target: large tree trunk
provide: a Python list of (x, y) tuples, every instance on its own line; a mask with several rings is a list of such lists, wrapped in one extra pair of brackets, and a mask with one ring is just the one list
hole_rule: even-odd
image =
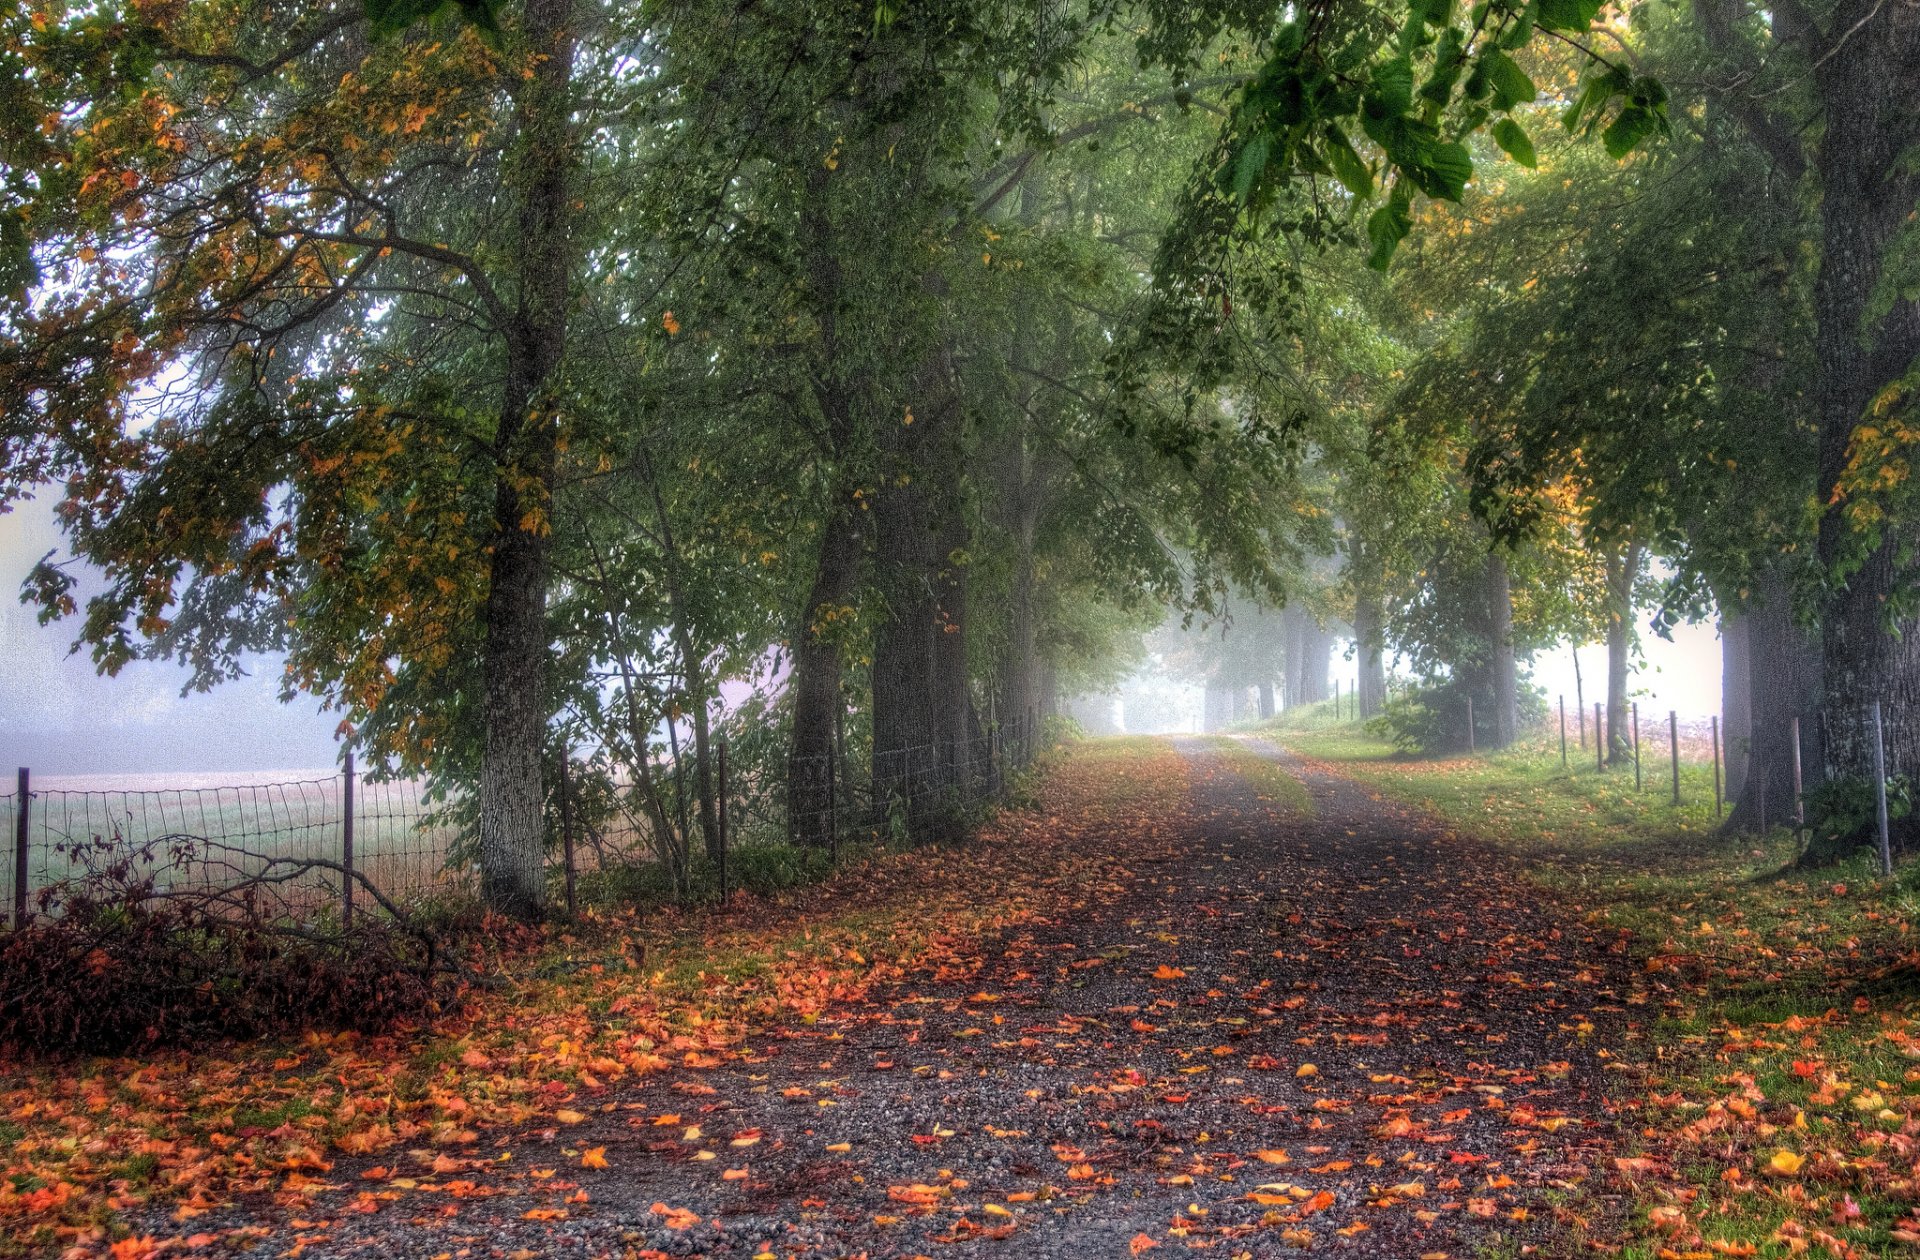
[(1514, 743), (1518, 733), (1518, 701), (1517, 670), (1513, 639), (1511, 589), (1505, 553), (1496, 548), (1487, 559), (1487, 591), (1492, 652), (1495, 747), (1506, 747)]
[[(1920, 304), (1901, 299), (1877, 322), (1866, 318), (1893, 239), (1920, 201), (1920, 171), (1911, 158), (1920, 140), (1920, 95), (1911, 84), (1920, 59), (1920, 10), (1911, 5), (1846, 0), (1831, 17), (1826, 49), (1814, 71), (1826, 117), (1817, 163), (1821, 184), (1822, 259), (1815, 289), (1820, 439), (1820, 502), (1830, 503), (1848, 465), (1852, 435), (1872, 402), (1907, 373), (1920, 355)], [(1837, 778), (1865, 778), (1873, 772), (1873, 748), (1865, 711), (1871, 701), (1881, 701), (1889, 772), (1920, 770), (1920, 639), (1910, 619), (1898, 627), (1888, 624), (1897, 584), (1896, 556), (1917, 542), (1912, 521), (1888, 521), (1886, 535), (1856, 569), (1852, 553), (1864, 544), (1835, 506), (1821, 520), (1819, 547), (1836, 592), (1823, 617), (1823, 730), (1827, 768)]]
[(943, 346), (917, 372), (910, 410), (915, 419), (892, 434), (891, 468), (875, 498), (876, 577), (887, 608), (877, 632), (873, 663), (873, 778), (876, 803), (906, 802), (910, 823), (919, 829), (931, 824), (937, 811), (942, 748), (950, 742), (948, 721), (965, 716), (942, 713), (936, 645), (946, 621), (941, 602), (947, 580), (939, 543), (947, 523), (955, 469), (938, 466), (961, 418), (952, 364)]
[(1274, 687), (1271, 681), (1263, 681), (1258, 684), (1258, 708), (1260, 719), (1272, 719), (1275, 715), (1275, 704)]
[(1731, 610), (1723, 614), (1720, 624), (1722, 655), (1722, 720), (1721, 731), (1725, 794), (1728, 800), (1738, 802), (1745, 792), (1753, 728), (1749, 613), (1738, 610)]
[(573, 46), (570, 0), (530, 0), (523, 12), (523, 40), (539, 59), (518, 88), (515, 111), (519, 135), (512, 190), (518, 199), (518, 303), (506, 337), (505, 378), (494, 445), (495, 495), (488, 591), (484, 606), (484, 741), (479, 790), (478, 848), (482, 895), (488, 906), (517, 918), (535, 918), (545, 910), (543, 747), (551, 703), (546, 679), (550, 640), (545, 611), (552, 566), (549, 517), (557, 454), (552, 397), (565, 347), (570, 273), (568, 226), (572, 149), (569, 121)]
[(1821, 767), (1818, 724), (1809, 720), (1817, 698), (1820, 668), (1820, 644), (1794, 620), (1790, 593), (1784, 576), (1776, 570), (1762, 576), (1754, 603), (1739, 620), (1744, 625), (1750, 710), (1747, 767), (1740, 792), (1728, 792), (1733, 804), (1725, 825), (1731, 830), (1755, 830), (1789, 821), (1793, 812), (1792, 739), (1793, 718), (1801, 717), (1802, 758), (1807, 774), (1816, 781)]
[(1641, 550), (1638, 542), (1632, 542), (1621, 551), (1610, 551), (1604, 561), (1607, 596), (1607, 670), (1606, 733), (1609, 765), (1628, 764), (1632, 758), (1632, 737), (1627, 696), (1631, 649), (1633, 645), (1633, 585), (1639, 569)]

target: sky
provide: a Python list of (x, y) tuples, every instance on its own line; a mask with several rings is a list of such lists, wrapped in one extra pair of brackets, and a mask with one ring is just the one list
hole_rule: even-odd
[(181, 696), (186, 671), (166, 662), (134, 662), (113, 678), (99, 678), (87, 653), (70, 654), (74, 623), (38, 624), (36, 610), (17, 602), (21, 581), (40, 556), (62, 545), (48, 502), (29, 501), (0, 516), (0, 768), (31, 767), (36, 777), (51, 776), (322, 769), (337, 765), (340, 756), (333, 734), (339, 716), (322, 714), (311, 698), (288, 705), (277, 700), (281, 661), (269, 656), (250, 662), (250, 676), (208, 692)]

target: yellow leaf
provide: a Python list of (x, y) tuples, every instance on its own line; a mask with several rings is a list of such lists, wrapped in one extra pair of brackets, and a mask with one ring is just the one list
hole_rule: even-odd
[(1804, 1165), (1805, 1157), (1798, 1153), (1783, 1148), (1775, 1152), (1768, 1161), (1768, 1169), (1779, 1176), (1795, 1176)]
[(603, 1169), (609, 1167), (605, 1158), (605, 1147), (590, 1147), (582, 1154), (580, 1162), (582, 1166), (588, 1168)]
[(1318, 1071), (1317, 1066), (1311, 1063), (1306, 1063), (1301, 1065), (1296, 1071), (1296, 1077), (1302, 1078), (1309, 1077), (1316, 1075)]
[(555, 1118), (560, 1122), (566, 1124), (578, 1124), (585, 1120), (585, 1115), (577, 1111), (569, 1109), (561, 1109), (555, 1112)]

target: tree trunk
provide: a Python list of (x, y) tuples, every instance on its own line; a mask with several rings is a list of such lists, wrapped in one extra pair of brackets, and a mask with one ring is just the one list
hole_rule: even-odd
[[(1831, 504), (1848, 463), (1852, 436), (1871, 403), (1909, 371), (1920, 353), (1920, 302), (1896, 300), (1888, 314), (1874, 322), (1866, 317), (1893, 240), (1920, 200), (1920, 171), (1911, 160), (1920, 138), (1920, 96), (1910, 88), (1915, 67), (1920, 65), (1920, 8), (1848, 0), (1835, 11), (1815, 74), (1826, 122), (1817, 162), (1821, 185), (1822, 259), (1815, 287), (1820, 443), (1820, 502)], [(1873, 746), (1864, 711), (1872, 701), (1882, 702), (1889, 773), (1920, 770), (1920, 638), (1909, 619), (1899, 626), (1888, 624), (1898, 583), (1896, 556), (1917, 542), (1912, 521), (1887, 521), (1886, 535), (1862, 562), (1851, 554), (1866, 545), (1835, 505), (1822, 518), (1818, 545), (1835, 593), (1823, 616), (1823, 728), (1827, 769), (1834, 777), (1858, 779), (1872, 775)]]
[(836, 722), (846, 706), (842, 692), (843, 659), (835, 631), (849, 614), (863, 548), (860, 515), (850, 493), (840, 493), (831, 502), (811, 587), (792, 640), (792, 727), (787, 761), (788, 835), (794, 844), (825, 847), (833, 841), (835, 780), (844, 783), (849, 772), (835, 755)]
[(1753, 727), (1752, 714), (1752, 680), (1750, 650), (1750, 616), (1746, 611), (1732, 610), (1722, 615), (1720, 626), (1722, 653), (1722, 750), (1725, 795), (1729, 801), (1739, 802), (1745, 792)]
[(573, 53), (570, 0), (530, 0), (523, 12), (522, 36), (539, 59), (517, 90), (518, 160), (510, 165), (518, 208), (518, 300), (506, 335), (505, 377), (494, 444), (495, 494), (488, 590), (484, 606), (484, 742), (479, 789), (478, 849), (483, 899), (494, 910), (528, 920), (543, 913), (545, 900), (545, 841), (542, 751), (549, 718), (547, 597), (551, 579), (551, 497), (556, 467), (556, 428), (552, 397), (565, 347), (570, 274), (568, 224), (572, 154), (569, 108)]
[(1488, 599), (1492, 652), (1494, 715), (1494, 746), (1507, 747), (1515, 742), (1518, 732), (1518, 699), (1517, 670), (1513, 640), (1511, 590), (1505, 552), (1495, 548), (1488, 557), (1487, 572)]
[(1626, 545), (1623, 551), (1609, 551), (1604, 562), (1607, 597), (1607, 632), (1608, 666), (1606, 711), (1608, 751), (1608, 764), (1619, 765), (1629, 763), (1632, 757), (1632, 739), (1627, 695), (1630, 660), (1634, 631), (1633, 586), (1639, 569), (1641, 550), (1638, 541)]
[(919, 830), (933, 819), (947, 721), (954, 716), (935, 711), (941, 700), (935, 643), (946, 622), (940, 600), (947, 579), (938, 544), (950, 509), (944, 497), (953, 492), (940, 478), (955, 476), (956, 469), (936, 466), (960, 417), (951, 361), (943, 346), (916, 372), (911, 424), (902, 423), (892, 435), (891, 466), (875, 499), (876, 578), (887, 607), (877, 632), (873, 663), (873, 773), (875, 802), (906, 802), (910, 823)]
[(1260, 718), (1264, 720), (1273, 718), (1275, 714), (1275, 704), (1274, 687), (1271, 681), (1263, 681), (1258, 684), (1258, 706)]
[(1315, 703), (1329, 699), (1331, 694), (1329, 682), (1333, 647), (1333, 634), (1308, 615), (1303, 612), (1301, 627), (1302, 659), (1299, 685), (1303, 703)]
[(1788, 821), (1793, 805), (1792, 756), (1792, 721), (1801, 716), (1802, 762), (1811, 787), (1819, 779), (1821, 764), (1818, 723), (1812, 720), (1820, 681), (1820, 643), (1795, 621), (1786, 577), (1776, 570), (1762, 575), (1753, 605), (1738, 620), (1743, 623), (1750, 709), (1747, 767), (1740, 792), (1727, 792), (1733, 806), (1724, 825), (1731, 830), (1756, 830)]
[(1356, 589), (1354, 630), (1357, 656), (1359, 713), (1364, 717), (1376, 716), (1384, 707), (1386, 696), (1386, 683), (1384, 665), (1384, 614), (1381, 594), (1377, 587), (1367, 584)]
[(975, 722), (971, 692), (967, 626), (968, 604), (968, 575), (966, 565), (969, 532), (958, 494), (948, 493), (942, 512), (942, 522), (937, 536), (934, 581), (938, 609), (933, 635), (932, 709), (942, 784), (963, 804), (972, 798), (976, 767), (972, 739)]

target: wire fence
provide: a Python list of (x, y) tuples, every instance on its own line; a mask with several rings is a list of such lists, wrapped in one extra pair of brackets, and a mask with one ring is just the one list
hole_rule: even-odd
[[(231, 894), (236, 912), (298, 920), (354, 913), (356, 887), (363, 913), (379, 900), (402, 907), (436, 895), (474, 893), (477, 875), (463, 857), (458, 811), (429, 797), (418, 781), (377, 780), (356, 772), (350, 760), (341, 774), (256, 783), (147, 787), (38, 786), (26, 769), (0, 798), (0, 836), (11, 842), (0, 865), (0, 911), (16, 924), (59, 913), (64, 901), (108, 889), (136, 889), (155, 898), (194, 896), (217, 904)], [(723, 835), (748, 844), (793, 840), (837, 848), (843, 840), (925, 840), (958, 834), (1033, 757), (1036, 725), (1030, 720), (961, 741), (877, 752), (850, 772), (844, 752), (727, 772), (723, 741), (716, 786)], [(564, 879), (570, 911), (577, 875), (655, 861), (660, 851), (646, 810), (631, 802), (593, 818), (561, 780), (560, 843), (552, 857), (554, 874)], [(698, 824), (686, 779), (673, 765), (660, 778), (670, 785), (661, 811), (680, 851), (686, 852)]]
[(0, 797), (0, 833), (12, 841), (9, 861), (0, 864), (0, 901), (14, 916), (55, 913), (62, 898), (87, 888), (148, 886), (157, 896), (207, 894), (267, 878), (282, 909), (303, 916), (343, 903), (350, 870), (393, 899), (405, 901), (470, 885), (470, 874), (447, 860), (458, 835), (426, 801), (423, 785), (409, 781), (375, 781), (354, 774), (349, 814), (348, 775), (208, 786), (80, 788), (36, 786), (24, 771), (14, 791)]

